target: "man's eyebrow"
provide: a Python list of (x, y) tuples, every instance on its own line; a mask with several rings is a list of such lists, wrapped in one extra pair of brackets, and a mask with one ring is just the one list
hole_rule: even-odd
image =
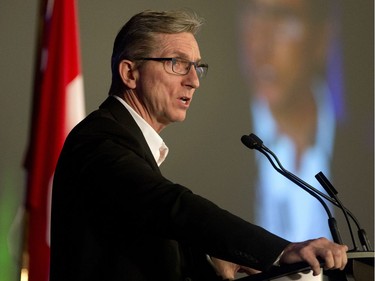
[[(189, 59), (187, 54), (182, 52), (176, 51), (178, 52), (174, 52), (172, 56), (172, 57), (184, 59), (190, 61), (190, 59)], [(201, 62), (201, 58), (197, 58), (199, 59), (195, 60), (196, 63), (200, 63)]]

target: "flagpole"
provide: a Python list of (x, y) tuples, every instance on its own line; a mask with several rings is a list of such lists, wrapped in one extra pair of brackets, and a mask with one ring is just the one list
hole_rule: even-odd
[[(37, 111), (38, 100), (41, 86), (41, 73), (40, 64), (42, 55), (43, 43), (43, 37), (45, 26), (45, 16), (48, 3), (48, 0), (39, 0), (39, 6), (37, 20), (37, 35), (34, 64), (33, 90), (32, 93), (31, 115), (29, 129), (29, 138), (27, 151), (26, 156), (24, 162), (24, 166), (26, 170), (30, 163), (31, 159), (31, 150), (33, 146), (34, 138), (32, 137), (32, 133), (35, 128), (34, 122)], [(19, 275), (20, 273), (19, 280), (22, 281), (29, 281), (29, 247), (28, 243), (29, 237), (29, 221), (30, 211), (28, 207), (26, 201), (25, 203), (23, 223), (23, 232), (21, 244), (21, 261)]]

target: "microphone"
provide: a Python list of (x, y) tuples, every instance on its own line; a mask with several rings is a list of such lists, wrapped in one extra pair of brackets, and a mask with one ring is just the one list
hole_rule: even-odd
[[(348, 228), (349, 228), (353, 244), (355, 251), (357, 248), (349, 220), (347, 217), (349, 215), (356, 225), (358, 230), (358, 236), (364, 251), (372, 251), (371, 245), (366, 236), (366, 232), (360, 226), (358, 221), (352, 213), (346, 208), (343, 205), (337, 196), (337, 192), (322, 172), (321, 172), (315, 176), (329, 195), (329, 196), (316, 189), (284, 168), (275, 154), (264, 145), (262, 140), (254, 134), (241, 136), (241, 140), (244, 145), (251, 149), (255, 149), (265, 155), (277, 172), (278, 172), (296, 184), (306, 191), (320, 202), (326, 211), (329, 218), (328, 221), (329, 226), (333, 239), (337, 243), (342, 244), (342, 242), (335, 218), (331, 215), (330, 211), (325, 203), (322, 199), (323, 198), (340, 208), (343, 212), (347, 220)], [(272, 159), (271, 156), (275, 159), (278, 165), (278, 167)]]
[(241, 138), (242, 143), (246, 146), (251, 149), (254, 149), (255, 147), (259, 147), (263, 146), (263, 141), (258, 137), (254, 134), (252, 133), (249, 135), (243, 135)]
[[(349, 223), (348, 213), (347, 209), (346, 209), (337, 195), (338, 193), (337, 191), (323, 173), (324, 172), (320, 172), (314, 176), (316, 177), (316, 178), (332, 199), (334, 199), (343, 213), (347, 223), (351, 237), (352, 237), (354, 247), (357, 248), (355, 242), (353, 233), (350, 222)], [(358, 226), (358, 230), (357, 232), (359, 240), (364, 251), (372, 251), (372, 248), (370, 243), (367, 237), (365, 230)]]
[[(258, 137), (254, 133), (249, 135), (245, 135), (241, 137), (241, 140), (244, 145), (251, 149), (255, 149), (257, 150), (266, 156), (274, 168), (281, 174), (299, 186), (319, 201), (325, 210), (328, 216), (328, 223), (331, 234), (334, 241), (339, 244), (343, 244), (336, 220), (332, 215), (326, 203), (322, 199), (321, 197), (317, 195), (314, 188), (306, 183), (295, 175), (286, 170), (281, 164), (279, 160), (273, 152), (263, 145), (263, 141)], [(277, 161), (278, 167), (274, 162), (270, 156), (270, 155)]]

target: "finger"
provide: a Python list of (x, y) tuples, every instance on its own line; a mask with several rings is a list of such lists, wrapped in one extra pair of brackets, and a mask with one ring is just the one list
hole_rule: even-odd
[(346, 252), (348, 249), (349, 248), (345, 245), (341, 245), (337, 250), (333, 252), (333, 256), (335, 261), (335, 268), (339, 268), (342, 270), (344, 269), (347, 263), (347, 256)]
[(346, 252), (348, 251), (348, 247), (346, 245), (343, 250), (344, 252), (342, 256), (344, 257), (342, 258), (343, 260), (342, 266), (339, 268), (342, 270), (346, 267), (348, 260), (348, 258)]
[(314, 258), (312, 259), (307, 261), (309, 264), (313, 272), (313, 275), (316, 276), (320, 274), (321, 272), (321, 266), (319, 261), (317, 260), (319, 259)]
[(323, 249), (321, 250), (322, 254), (317, 254), (324, 259), (324, 268), (327, 269), (335, 268), (335, 264), (340, 263), (342, 263), (337, 260), (338, 256), (336, 256), (336, 260), (331, 250), (327, 250)]
[(348, 248), (344, 245), (340, 245), (331, 243), (331, 244), (327, 245), (327, 248), (323, 249), (320, 248), (317, 252), (317, 255), (321, 257), (323, 259), (325, 263), (324, 268), (327, 269), (344, 269), (347, 263), (347, 257), (346, 252)]
[(313, 275), (316, 276), (320, 274), (321, 272), (321, 266), (320, 262), (317, 257), (322, 254), (318, 252), (324, 250), (325, 249), (313, 248), (305, 247), (307, 248), (303, 248), (300, 253), (301, 255), (302, 260), (309, 264), (313, 272)]
[(238, 272), (242, 273), (246, 273), (247, 275), (251, 275), (260, 273), (262, 271), (257, 270), (253, 268), (242, 266), (241, 266)]
[(240, 266), (233, 263), (222, 260), (215, 258), (212, 257), (211, 260), (218, 275), (219, 275), (225, 280), (234, 280), (236, 274), (240, 268)]

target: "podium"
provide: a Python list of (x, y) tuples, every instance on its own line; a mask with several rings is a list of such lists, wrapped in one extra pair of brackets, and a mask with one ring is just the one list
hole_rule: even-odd
[[(370, 281), (374, 280), (374, 252), (348, 252), (348, 262), (346, 268), (343, 270), (322, 270), (322, 273), (318, 276), (313, 276), (310, 267), (305, 263), (298, 263), (285, 265), (278, 267), (272, 267), (269, 271), (237, 279), (237, 281), (289, 281), (293, 280), (304, 281)], [(322, 262), (321, 267), (325, 266)]]

